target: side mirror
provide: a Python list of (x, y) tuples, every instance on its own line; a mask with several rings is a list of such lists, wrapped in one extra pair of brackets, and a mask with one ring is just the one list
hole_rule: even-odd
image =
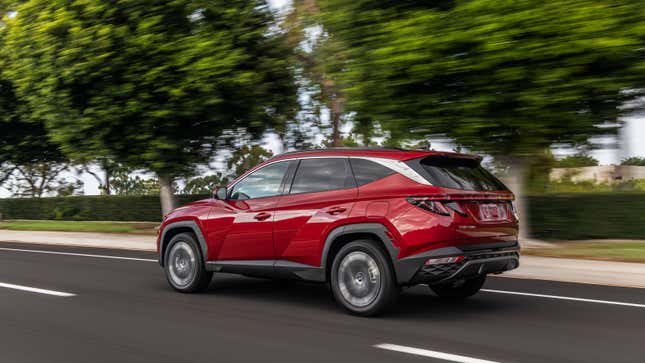
[(213, 198), (215, 199), (222, 200), (226, 200), (227, 198), (227, 188), (225, 187), (216, 187), (213, 194)]

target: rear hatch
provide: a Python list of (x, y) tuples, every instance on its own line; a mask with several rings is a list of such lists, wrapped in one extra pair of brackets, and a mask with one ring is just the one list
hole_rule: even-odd
[(508, 241), (513, 241), (517, 240), (518, 222), (512, 203), (514, 197), (510, 190), (497, 178), (481, 166), (481, 158), (463, 155), (455, 156), (442, 154), (409, 160), (405, 162), (435, 187), (439, 187), (445, 193), (431, 197), (453, 211), (453, 225), (455, 233), (455, 239), (470, 243), (484, 243)]

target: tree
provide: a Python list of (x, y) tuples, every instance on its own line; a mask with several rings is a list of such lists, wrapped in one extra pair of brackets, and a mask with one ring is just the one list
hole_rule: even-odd
[(51, 141), (47, 134), (42, 120), (32, 118), (27, 103), (17, 94), (15, 86), (8, 76), (7, 71), (9, 64), (5, 61), (6, 29), (3, 20), (6, 16), (9, 3), (0, 5), (0, 184), (9, 190), (14, 196), (23, 197), (41, 197), (47, 194), (67, 195), (76, 192), (82, 185), (81, 181), (70, 182), (60, 175), (69, 169), (70, 163), (61, 152), (58, 144)]
[(49, 133), (67, 155), (78, 160), (106, 157), (134, 168), (142, 168), (154, 172), (159, 178), (162, 209), (165, 214), (173, 207), (172, 186), (174, 177), (192, 172), (197, 164), (206, 163), (214, 153), (219, 135), (226, 129), (247, 128), (253, 135), (260, 135), (263, 129), (277, 119), (283, 119), (295, 110), (295, 92), (283, 34), (272, 30), (273, 17), (264, 1), (188, 1), (117, 0), (108, 2), (100, 0), (29, 0), (17, 6), (16, 16), (5, 20), (8, 28), (6, 53), (10, 64), (10, 77), (30, 106), (32, 118), (44, 120)]
[(645, 157), (630, 157), (621, 161), (621, 165), (636, 166), (645, 166)]
[(70, 169), (67, 163), (38, 162), (21, 165), (14, 165), (13, 169), (6, 179), (5, 187), (11, 192), (14, 197), (21, 197), (40, 198), (48, 194), (52, 194), (58, 196), (66, 196), (75, 194), (81, 191), (84, 183), (80, 180), (70, 181), (70, 177), (66, 177), (62, 174)]
[(185, 185), (182, 191), (183, 194), (198, 194), (209, 195), (213, 193), (215, 187), (220, 186), (225, 186), (229, 183), (230, 179), (228, 176), (224, 176), (222, 172), (218, 172), (218, 173), (211, 175), (195, 177), (188, 180)]
[(577, 155), (569, 156), (557, 161), (554, 166), (560, 168), (574, 168), (579, 167), (598, 166), (598, 160), (588, 155), (581, 154)]
[(287, 31), (289, 44), (294, 50), (295, 55), (293, 59), (297, 73), (297, 78), (304, 105), (302, 112), (307, 114), (304, 118), (311, 117), (315, 125), (322, 128), (323, 124), (321, 118), (323, 112), (328, 112), (331, 131), (327, 144), (333, 147), (344, 146), (341, 130), (345, 115), (345, 96), (342, 86), (334, 76), (342, 69), (347, 61), (344, 57), (345, 52), (344, 45), (336, 39), (331, 37), (321, 25), (318, 18), (320, 10), (315, 0), (295, 0), (292, 4), (292, 8), (282, 24)]
[[(102, 195), (111, 195), (113, 191), (112, 185), (111, 184), (112, 174), (124, 167), (124, 166), (107, 157), (99, 157), (92, 161), (87, 161), (81, 165), (78, 171), (80, 173), (86, 173), (92, 176), (99, 184), (99, 189)], [(93, 166), (97, 166), (104, 172), (102, 177), (99, 172), (93, 170)]]
[[(110, 187), (114, 195), (152, 195), (159, 194), (160, 187), (159, 180), (152, 178), (146, 178), (141, 175), (137, 175), (137, 171), (133, 169), (119, 165), (114, 165), (111, 169), (111, 182)], [(174, 185), (172, 185), (173, 190), (174, 192)]]
[(613, 131), (596, 126), (617, 124), (620, 114), (628, 111), (622, 104), (643, 94), (645, 82), (645, 33), (640, 25), (645, 15), (641, 1), (631, 0), (618, 3), (607, 0), (548, 1), (528, 0), (524, 1), (490, 0), (416, 2), (411, 1), (319, 0), (322, 22), (331, 35), (346, 44), (351, 62), (334, 77), (344, 80), (348, 110), (377, 121), (397, 139), (419, 138), (427, 134), (443, 134), (472, 151), (490, 154), (509, 165), (511, 187), (521, 198), (530, 159), (555, 143), (585, 144), (592, 135)]
[(232, 178), (238, 177), (251, 168), (272, 157), (273, 153), (258, 145), (245, 145), (236, 149), (227, 161), (227, 166), (230, 172), (231, 179)]
[[(0, 183), (12, 192), (14, 196), (25, 197), (41, 197), (46, 194), (59, 192), (71, 188), (72, 192), (79, 186), (61, 178), (61, 174), (69, 169), (70, 164), (60, 151), (59, 146), (49, 140), (42, 122), (22, 119), (29, 116), (23, 112), (24, 106), (15, 93), (12, 83), (3, 78), (3, 66), (0, 61)], [(3, 39), (0, 35), (0, 44)]]

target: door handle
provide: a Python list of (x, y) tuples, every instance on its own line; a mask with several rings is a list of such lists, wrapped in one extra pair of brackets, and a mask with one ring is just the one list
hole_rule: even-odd
[(270, 213), (262, 212), (260, 213), (255, 215), (254, 218), (257, 220), (262, 221), (267, 219), (272, 216), (271, 215)]
[(346, 212), (346, 208), (342, 207), (333, 207), (328, 210), (327, 211), (328, 214), (333, 215), (339, 214), (344, 212), (345, 210)]

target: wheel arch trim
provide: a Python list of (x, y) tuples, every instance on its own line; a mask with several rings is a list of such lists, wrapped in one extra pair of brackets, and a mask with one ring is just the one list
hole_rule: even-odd
[(395, 275), (398, 275), (397, 266), (397, 257), (399, 253), (399, 248), (394, 245), (392, 240), (388, 235), (388, 229), (384, 224), (373, 222), (365, 222), (363, 223), (357, 223), (342, 225), (335, 228), (328, 234), (325, 240), (321, 257), (321, 262), (320, 266), (321, 274), (320, 278), (324, 281), (327, 279), (327, 265), (330, 251), (336, 240), (343, 236), (354, 234), (370, 234), (376, 236), (384, 246), (387, 251), (394, 270)]
[(158, 257), (159, 263), (163, 268), (167, 246), (170, 241), (166, 241), (166, 237), (169, 232), (174, 230), (178, 228), (187, 228), (191, 229), (194, 234), (197, 238), (201, 251), (203, 261), (206, 262), (208, 257), (208, 247), (205, 239), (199, 226), (196, 221), (190, 220), (184, 220), (180, 221), (172, 222), (163, 227), (160, 238), (159, 255)]

